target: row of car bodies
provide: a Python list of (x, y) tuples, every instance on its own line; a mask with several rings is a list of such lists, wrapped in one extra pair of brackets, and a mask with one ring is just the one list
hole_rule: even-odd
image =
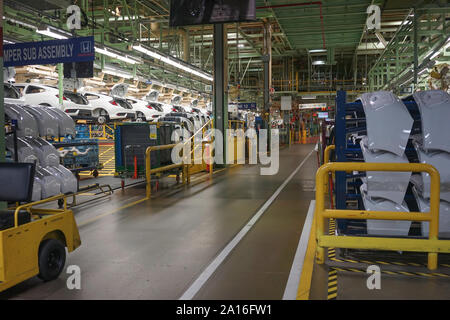
[[(103, 124), (113, 121), (122, 121), (127, 120), (143, 122), (157, 122), (162, 117), (173, 112), (184, 113), (199, 115), (199, 122), (201, 117), (207, 115), (197, 108), (188, 108), (184, 109), (184, 107), (165, 104), (155, 101), (142, 100), (132, 97), (126, 97), (117, 95), (111, 90), (112, 95), (107, 95), (91, 91), (81, 90), (77, 93), (64, 89), (62, 107), (63, 111), (76, 120), (86, 120), (98, 123)], [(51, 107), (60, 108), (60, 104), (59, 89), (56, 87), (31, 83), (17, 83), (13, 85), (6, 83), (4, 84), (5, 96), (5, 102), (23, 104), (47, 106)]]

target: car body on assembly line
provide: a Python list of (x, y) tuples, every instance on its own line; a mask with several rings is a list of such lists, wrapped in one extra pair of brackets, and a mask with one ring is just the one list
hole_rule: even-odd
[[(61, 109), (59, 101), (59, 89), (55, 87), (43, 85), (27, 83), (19, 83), (14, 85), (22, 95), (23, 103), (33, 105), (38, 105), (52, 107)], [(64, 89), (63, 98), (63, 104), (62, 109), (70, 116), (77, 119), (84, 119), (91, 120), (96, 117), (92, 112), (92, 107), (89, 103), (81, 94), (72, 92)]]
[(134, 111), (132, 106), (126, 99), (93, 92), (83, 92), (84, 97), (87, 99), (92, 107), (92, 115), (96, 118), (98, 123), (102, 124), (106, 123), (110, 121), (115, 121), (128, 119), (133, 120), (136, 118), (136, 112)]
[(18, 104), (23, 104), (25, 103), (25, 99), (21, 96), (20, 91), (11, 84), (8, 83), (4, 83), (4, 101), (5, 103)]
[(155, 103), (137, 99), (132, 97), (127, 97), (126, 100), (132, 105), (133, 109), (136, 113), (136, 119), (141, 121), (145, 121), (152, 122), (157, 121), (160, 117), (164, 115), (164, 112), (163, 112), (153, 104), (157, 104)]

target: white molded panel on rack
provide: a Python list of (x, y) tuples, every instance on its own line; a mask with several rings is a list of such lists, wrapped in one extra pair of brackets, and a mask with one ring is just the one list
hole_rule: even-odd
[(391, 92), (382, 91), (371, 93), (366, 93), (361, 96), (361, 100), (365, 111), (366, 119), (368, 142), (368, 149), (372, 151), (382, 150), (391, 152), (399, 156), (403, 155), (411, 132), (412, 126), (414, 121), (403, 102)]
[(42, 137), (50, 136), (51, 137), (57, 137), (59, 133), (58, 124), (58, 120), (53, 114), (49, 113), (45, 107), (38, 106), (24, 105), (23, 108), (35, 117), (38, 127), (39, 131), (39, 135)]
[(46, 110), (58, 119), (59, 136), (64, 137), (68, 135), (73, 137), (77, 136), (76, 135), (75, 123), (74, 120), (63, 111), (57, 108), (51, 107), (47, 107)]
[(77, 180), (70, 170), (66, 169), (64, 166), (60, 165), (59, 166), (49, 167), (45, 168), (53, 174), (53, 176), (57, 178), (61, 185), (61, 193), (75, 193), (77, 190)]
[[(446, 238), (450, 238), (450, 203), (445, 201), (440, 201), (439, 220), (439, 237)], [(430, 202), (420, 196), (418, 192), (413, 187), (413, 192), (419, 207), (419, 212), (430, 212)], [(421, 224), (422, 230), (422, 235), (427, 238), (429, 234), (429, 222), (422, 222)]]
[(23, 108), (24, 107), (20, 105), (10, 104), (5, 103), (4, 108), (5, 114), (12, 120), (17, 120), (17, 136), (20, 137), (30, 136), (31, 137), (39, 137), (39, 131), (37, 122), (34, 116)]
[[(429, 164), (433, 166), (439, 171), (440, 177), (440, 199), (450, 202), (450, 154), (445, 152), (431, 152), (427, 153), (416, 143), (413, 144), (417, 152), (419, 159), (420, 163)], [(412, 181), (417, 183), (418, 189), (421, 193), (424, 198), (430, 198), (431, 179), (428, 173), (423, 172), (421, 173), (422, 181), (416, 178)]]
[(425, 151), (434, 150), (440, 150), (450, 152), (450, 127), (449, 123), (450, 119), (450, 95), (442, 90), (430, 90), (428, 91), (422, 91), (414, 93), (414, 98), (418, 106), (421, 116), (423, 143), (423, 147)]
[[(411, 225), (411, 221), (383, 220), (367, 220), (367, 231), (368, 235), (387, 236), (407, 236)], [(370, 198), (367, 194), (367, 187), (364, 183), (360, 188), (364, 204), (365, 210), (370, 211), (381, 211), (404, 212), (410, 212), (405, 202), (401, 205), (395, 203), (389, 200)]]
[[(402, 204), (406, 193), (411, 176), (411, 172), (386, 172), (370, 171), (366, 173), (367, 192), (369, 197), (374, 198), (382, 198), (393, 201), (398, 204)], [(365, 162), (370, 163), (410, 163), (405, 155), (400, 157), (390, 152), (373, 152), (367, 149), (367, 137), (363, 137), (360, 143)]]
[(35, 202), (41, 200), (42, 196), (42, 190), (41, 183), (39, 178), (35, 177), (34, 180), (32, 194), (32, 202)]
[[(39, 161), (32, 146), (22, 138), (17, 138), (17, 143), (18, 161), (21, 163), (35, 163), (35, 162), (39, 163)], [(14, 146), (14, 140), (13, 136), (10, 135), (6, 137), (6, 148), (11, 152), (12, 156), (13, 160), (15, 156), (14, 151), (15, 153)]]
[(47, 168), (37, 167), (36, 172), (36, 176), (39, 180), (41, 185), (42, 193), (42, 199), (44, 199), (57, 195), (61, 193), (61, 185), (57, 178), (54, 177), (51, 172), (46, 169)]
[(33, 149), (34, 153), (39, 160), (39, 164), (43, 167), (52, 166), (58, 166), (60, 163), (60, 155), (54, 146), (49, 143), (41, 138), (29, 138), (27, 137), (22, 139), (29, 144)]

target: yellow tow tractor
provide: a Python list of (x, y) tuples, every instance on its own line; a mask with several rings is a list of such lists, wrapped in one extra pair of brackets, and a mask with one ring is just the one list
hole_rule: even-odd
[[(80, 246), (81, 242), (78, 230), (72, 211), (67, 209), (66, 199), (64, 194), (33, 203), (29, 203), (32, 193), (35, 169), (35, 164), (17, 163), (0, 163), (0, 201), (8, 202), (17, 204), (15, 208), (0, 211), (0, 292), (37, 275), (41, 280), (50, 281), (58, 278), (64, 268), (66, 257), (66, 248), (70, 253)], [(45, 209), (42, 205), (63, 199), (64, 203), (61, 209)], [(28, 203), (23, 205), (19, 203)]]

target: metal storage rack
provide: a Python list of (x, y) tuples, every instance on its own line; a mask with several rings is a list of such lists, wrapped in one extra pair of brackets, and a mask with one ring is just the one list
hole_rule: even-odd
[[(346, 92), (341, 90), (337, 92), (336, 103), (335, 134), (335, 153), (337, 162), (364, 162), (360, 145), (353, 142), (349, 135), (356, 133), (363, 134), (367, 134), (365, 115), (361, 101), (351, 102), (346, 102)], [(341, 172), (337, 171), (335, 175), (335, 181), (334, 192), (336, 199), (336, 209), (350, 209), (349, 201), (353, 202), (352, 208), (362, 209), (363, 205), (359, 189), (361, 182), (360, 178), (365, 176), (365, 172), (361, 174)], [(360, 220), (338, 220), (338, 232), (341, 234), (364, 234), (366, 229), (365, 222)], [(421, 132), (420, 117), (418, 106), (411, 96), (402, 100), (413, 118), (414, 122), (411, 134), (416, 134)], [(405, 152), (410, 163), (414, 163), (418, 162), (417, 156), (410, 139)], [(405, 199), (409, 206), (413, 197), (409, 186)]]
[[(141, 177), (145, 177), (145, 153), (147, 148), (153, 146), (171, 145), (171, 136), (174, 129), (175, 131), (175, 123), (124, 123), (117, 125), (115, 132), (115, 157), (116, 173), (123, 177), (136, 176)], [(171, 150), (165, 150), (161, 151), (152, 151), (152, 168), (157, 168), (171, 163)]]
[(98, 171), (102, 169), (102, 165), (99, 161), (99, 150), (98, 141), (95, 139), (76, 139), (72, 140), (68, 140), (64, 142), (56, 142), (52, 145), (57, 149), (74, 147), (78, 150), (82, 152), (89, 151), (84, 155), (76, 155), (74, 154), (68, 155), (62, 159), (62, 164), (67, 168), (73, 172), (79, 181), (79, 173), (86, 171), (92, 172), (93, 176), (96, 177), (99, 175)]

